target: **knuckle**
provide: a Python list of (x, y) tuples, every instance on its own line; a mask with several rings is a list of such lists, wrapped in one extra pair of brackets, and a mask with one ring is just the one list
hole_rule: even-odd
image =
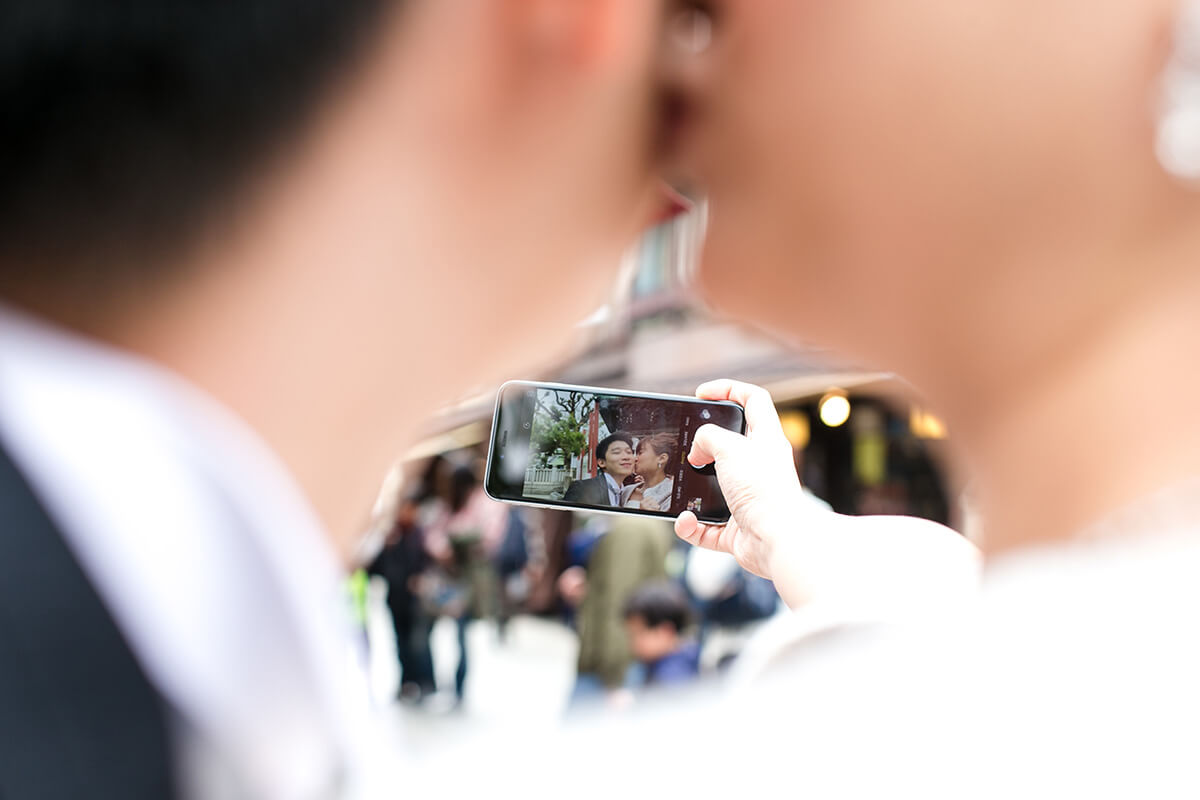
[(761, 386), (754, 384), (745, 384), (748, 388), (748, 394), (761, 400), (771, 401), (772, 399), (768, 390)]

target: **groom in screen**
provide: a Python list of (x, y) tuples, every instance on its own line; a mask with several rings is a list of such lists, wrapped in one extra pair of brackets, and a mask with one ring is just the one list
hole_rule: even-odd
[(633, 472), (636, 461), (633, 438), (629, 434), (618, 431), (602, 439), (597, 445), (595, 453), (599, 474), (594, 478), (571, 481), (563, 500), (596, 506), (622, 507), (634, 488), (624, 486), (625, 479)]

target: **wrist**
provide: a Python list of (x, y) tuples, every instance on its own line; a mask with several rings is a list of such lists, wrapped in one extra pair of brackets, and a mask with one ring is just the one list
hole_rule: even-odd
[(773, 582), (776, 590), (789, 609), (794, 610), (812, 600), (812, 594), (800, 578), (797, 566), (800, 558), (797, 552), (797, 543), (785, 534), (776, 538), (766, 555), (764, 576)]
[(838, 551), (843, 542), (838, 532), (845, 518), (809, 496), (797, 487), (794, 498), (787, 503), (787, 512), (779, 516), (778, 524), (770, 526), (770, 535), (764, 538), (764, 570), (789, 608), (795, 609), (810, 602), (824, 593), (820, 585), (838, 571), (837, 565), (844, 559)]

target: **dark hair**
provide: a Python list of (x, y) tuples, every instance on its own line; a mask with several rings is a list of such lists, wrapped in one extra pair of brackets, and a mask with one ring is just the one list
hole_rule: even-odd
[(427, 463), (423, 470), (412, 495), (416, 503), (423, 503), (437, 496), (442, 476), (450, 470), (450, 466), (445, 456), (441, 454), (435, 454)]
[(167, 261), (180, 258), (210, 228), (235, 215), (242, 190), (294, 140), (340, 73), (365, 49), (367, 37), (394, 0), (19, 0), (0, 4), (0, 295), (106, 292), (148, 285), (171, 274)]
[(606, 460), (606, 454), (610, 446), (619, 441), (624, 442), (629, 446), (631, 450), (634, 448), (634, 442), (631, 435), (621, 431), (617, 431), (600, 440), (596, 447), (595, 454), (597, 461), (602, 460)]
[(449, 489), (450, 495), (448, 499), (451, 511), (456, 513), (465, 508), (479, 482), (474, 470), (467, 466), (458, 466), (452, 472)]
[(623, 608), (623, 616), (626, 620), (636, 617), (641, 618), (648, 628), (656, 628), (664, 624), (669, 624), (679, 633), (689, 624), (691, 609), (686, 595), (677, 584), (667, 581), (657, 581), (641, 585), (628, 599)]

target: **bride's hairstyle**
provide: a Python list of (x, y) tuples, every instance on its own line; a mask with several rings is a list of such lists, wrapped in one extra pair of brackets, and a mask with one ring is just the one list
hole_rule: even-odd
[(640, 439), (637, 448), (638, 454), (648, 445), (656, 455), (667, 454), (668, 459), (665, 465), (669, 466), (675, 463), (679, 457), (678, 435), (667, 433), (657, 433)]

